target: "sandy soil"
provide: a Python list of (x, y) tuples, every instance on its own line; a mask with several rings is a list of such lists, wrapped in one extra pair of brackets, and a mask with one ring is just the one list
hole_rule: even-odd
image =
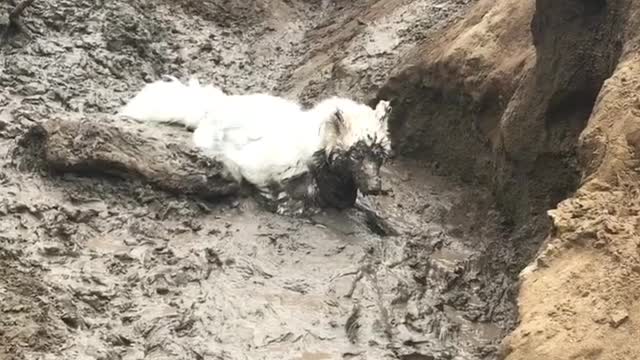
[[(399, 236), (380, 237), (362, 215), (354, 211), (328, 212), (310, 220), (283, 218), (261, 210), (249, 197), (217, 204), (193, 197), (169, 195), (143, 183), (104, 177), (40, 173), (23, 166), (12, 154), (16, 140), (33, 124), (63, 113), (110, 114), (144, 83), (166, 73), (181, 76), (195, 74), (232, 92), (270, 90), (307, 102), (326, 95), (347, 94), (369, 101), (416, 44), (438, 37), (443, 27), (462, 16), (472, 1), (355, 1), (349, 3), (290, 1), (129, 1), (49, 0), (35, 2), (24, 15), (26, 32), (10, 36), (3, 44), (0, 78), (0, 151), (2, 155), (0, 182), (0, 358), (13, 359), (469, 359), (495, 358), (498, 343), (516, 324), (516, 281), (524, 257), (512, 243), (528, 240), (528, 234), (511, 233), (506, 220), (495, 210), (489, 191), (433, 175), (434, 166), (424, 161), (400, 160), (385, 169), (391, 196), (373, 199), (374, 206), (398, 229)], [(3, 2), (2, 11), (12, 6)]]

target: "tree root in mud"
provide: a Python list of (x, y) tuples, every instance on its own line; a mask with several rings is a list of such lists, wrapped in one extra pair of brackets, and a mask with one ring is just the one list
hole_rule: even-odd
[(365, 222), (366, 224), (372, 232), (380, 236), (396, 236), (400, 234), (393, 226), (368, 204), (361, 200), (357, 200), (354, 207), (365, 215)]
[(197, 150), (161, 139), (143, 136), (120, 128), (97, 119), (70, 120), (66, 119), (52, 119), (42, 124), (34, 125), (18, 142), (14, 159), (20, 158), (21, 165), (30, 163), (53, 172), (109, 175), (128, 180), (136, 180), (148, 183), (160, 189), (179, 194), (195, 195), (204, 198), (213, 198), (235, 194), (239, 191), (240, 184), (227, 172), (222, 163), (201, 155)]

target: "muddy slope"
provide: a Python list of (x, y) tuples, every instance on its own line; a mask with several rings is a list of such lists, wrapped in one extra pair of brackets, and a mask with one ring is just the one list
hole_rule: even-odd
[[(501, 1), (481, 1), (464, 20), (449, 30), (441, 42), (426, 45), (416, 51), (405, 67), (387, 83), (379, 95), (407, 105), (396, 118), (394, 132), (405, 153), (418, 158), (437, 160), (442, 169), (467, 179), (477, 178), (493, 187), (500, 205), (517, 229), (530, 229), (532, 235), (520, 249), (524, 259), (538, 252), (537, 259), (523, 272), (519, 298), (520, 325), (505, 343), (504, 354), (508, 359), (629, 359), (638, 357), (638, 266), (637, 126), (638, 34), (637, 14), (640, 4), (636, 1), (544, 1), (527, 2), (505, 0)], [(548, 229), (552, 229), (541, 251), (536, 250)], [(557, 206), (548, 218), (544, 212)]]
[[(260, 210), (249, 198), (213, 203), (194, 197), (167, 194), (144, 182), (97, 174), (51, 174), (29, 166), (29, 157), (12, 156), (19, 139), (35, 124), (59, 116), (105, 119), (142, 84), (165, 73), (181, 76), (195, 74), (232, 92), (271, 90), (309, 101), (319, 96), (347, 93), (363, 100), (373, 97), (386, 78), (420, 41), (437, 38), (439, 30), (462, 15), (471, 1), (359, 1), (337, 4), (333, 2), (246, 1), (80, 1), (37, 1), (25, 13), (26, 34), (17, 34), (3, 44), (0, 78), (0, 151), (2, 155), (0, 183), (0, 358), (103, 359), (476, 359), (495, 357), (498, 343), (515, 324), (515, 279), (521, 266), (513, 248), (503, 246), (511, 236), (487, 192), (431, 175), (431, 166), (409, 160), (391, 164), (385, 171), (393, 196), (375, 199), (373, 204), (400, 231), (398, 236), (381, 237), (366, 218), (357, 212), (327, 213), (310, 221), (278, 217)], [(158, 131), (173, 140), (186, 137), (178, 128)]]

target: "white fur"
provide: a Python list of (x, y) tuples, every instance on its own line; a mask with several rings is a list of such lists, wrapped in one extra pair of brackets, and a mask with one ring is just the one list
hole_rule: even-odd
[[(273, 181), (277, 182), (307, 172), (315, 152), (322, 149), (330, 151), (336, 148), (346, 149), (362, 139), (370, 143), (376, 140), (389, 150), (386, 115), (390, 109), (389, 102), (381, 101), (375, 109), (348, 99), (334, 97), (323, 101), (310, 110), (304, 110), (294, 102), (267, 94), (227, 95), (213, 86), (202, 87), (195, 79), (186, 86), (173, 78), (171, 82), (158, 81), (144, 87), (124, 108), (120, 114), (143, 121), (156, 122), (178, 122), (195, 129), (193, 136), (194, 144), (207, 154), (221, 159), (236, 175), (261, 188)], [(339, 109), (345, 121), (338, 136), (331, 120)]]
[(322, 146), (322, 139), (320, 135), (320, 119), (311, 119), (294, 103), (268, 95), (256, 94), (255, 95), (229, 96), (222, 102), (216, 106), (215, 112), (210, 113), (195, 131), (193, 136), (194, 144), (213, 156), (223, 154), (237, 165), (243, 178), (260, 187), (265, 186), (271, 181), (277, 181), (297, 175), (307, 170), (307, 166), (314, 152)]
[(345, 120), (344, 125), (346, 127), (340, 130), (341, 136), (339, 136), (334, 144), (329, 144), (329, 146), (336, 146), (342, 149), (347, 149), (359, 141), (362, 140), (371, 145), (375, 140), (382, 144), (387, 150), (391, 150), (391, 146), (388, 135), (388, 128), (387, 115), (391, 108), (388, 101), (380, 101), (374, 111), (368, 106), (349, 99), (337, 97), (334, 97), (323, 101), (316, 105), (311, 111), (326, 119), (332, 115), (336, 110), (340, 110)]
[(129, 101), (121, 111), (120, 115), (125, 116), (142, 121), (166, 123), (180, 123), (190, 129), (195, 129), (200, 121), (206, 113), (208, 108), (226, 95), (219, 89), (210, 85), (202, 87), (196, 79), (191, 79), (187, 86), (174, 77), (169, 77), (170, 81), (159, 80), (146, 85), (134, 98)]

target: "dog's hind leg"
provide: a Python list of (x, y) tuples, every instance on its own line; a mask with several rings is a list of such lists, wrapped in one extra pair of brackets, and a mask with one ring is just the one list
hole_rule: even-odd
[(258, 188), (258, 195), (265, 207), (270, 211), (282, 216), (301, 217), (307, 217), (314, 214), (318, 211), (313, 205), (313, 201), (309, 198), (307, 181), (310, 176), (302, 176), (286, 180), (282, 184), (274, 181), (267, 185)]

